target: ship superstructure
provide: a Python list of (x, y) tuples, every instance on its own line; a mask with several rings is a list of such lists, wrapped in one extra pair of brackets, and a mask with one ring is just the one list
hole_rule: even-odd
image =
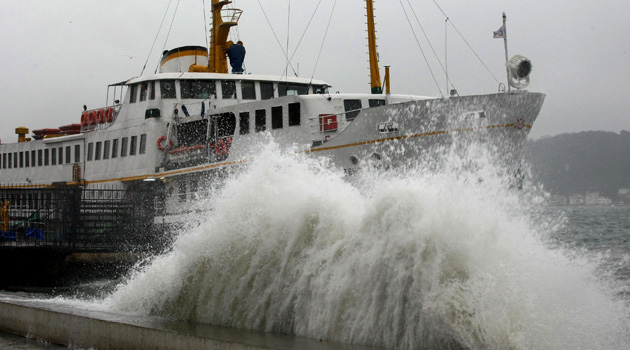
[[(226, 54), (228, 31), (239, 23), (240, 10), (223, 8), (229, 1), (213, 0), (213, 26), (211, 48), (195, 46), (180, 47), (163, 53), (159, 72), (112, 85), (114, 95), (110, 104), (101, 108), (81, 111), (79, 123), (59, 128), (34, 131), (32, 140), (27, 139), (28, 130), (18, 127), (19, 142), (0, 145), (0, 185), (33, 189), (57, 186), (89, 187), (106, 184), (123, 189), (150, 181), (159, 193), (154, 199), (161, 220), (177, 217), (186, 207), (181, 204), (199, 196), (200, 189), (209, 187), (203, 181), (213, 181), (222, 170), (246, 162), (256, 155), (265, 139), (271, 137), (281, 145), (318, 156), (329, 157), (334, 165), (352, 173), (368, 160), (377, 159), (393, 164), (420, 160), (436, 146), (451, 143), (453, 136), (483, 132), (492, 144), (501, 145), (507, 159), (518, 158), (528, 133), (542, 106), (544, 95), (522, 91), (486, 95), (443, 98), (391, 94), (387, 74), (385, 94), (380, 85), (380, 78), (372, 79), (372, 93), (356, 94), (330, 93), (328, 82), (304, 78), (228, 73)], [(378, 64), (374, 60), (370, 71), (378, 73)], [(370, 51), (376, 49), (370, 36)], [(126, 95), (115, 96), (125, 88)]]

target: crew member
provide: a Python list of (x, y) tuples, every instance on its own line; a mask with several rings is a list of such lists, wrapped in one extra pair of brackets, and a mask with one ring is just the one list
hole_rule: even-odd
[(225, 51), (230, 61), (230, 64), (232, 68), (232, 73), (237, 74), (243, 74), (244, 71), (242, 67), (244, 60), (246, 52), (242, 41), (239, 41), (235, 44), (231, 41), (227, 43), (228, 49)]

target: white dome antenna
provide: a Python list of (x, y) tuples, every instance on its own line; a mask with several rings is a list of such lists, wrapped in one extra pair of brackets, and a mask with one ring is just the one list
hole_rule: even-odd
[(532, 70), (532, 65), (530, 60), (525, 57), (521, 55), (515, 55), (509, 60), (507, 64), (508, 72), (509, 79), (508, 80), (509, 85), (517, 89), (524, 89), (528, 86), (530, 81), (529, 76)]

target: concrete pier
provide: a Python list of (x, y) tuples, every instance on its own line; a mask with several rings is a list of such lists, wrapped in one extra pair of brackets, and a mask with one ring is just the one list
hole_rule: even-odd
[(140, 317), (77, 309), (62, 305), (1, 294), (0, 299), (0, 331), (38, 339), (43, 339), (56, 344), (72, 347), (89, 348), (100, 350), (141, 349), (213, 349), (246, 350), (269, 349), (344, 350), (366, 350), (370, 348), (260, 332), (243, 331), (229, 328), (170, 321), (148, 317)]

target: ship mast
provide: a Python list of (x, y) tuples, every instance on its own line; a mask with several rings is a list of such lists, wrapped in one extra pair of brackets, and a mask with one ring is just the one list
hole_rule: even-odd
[(367, 16), (367, 23), (369, 55), (370, 67), (371, 89), (372, 94), (382, 94), (382, 89), (380, 80), (380, 76), (378, 60), (378, 56), (376, 44), (376, 35), (374, 17), (373, 0), (366, 0)]
[(189, 72), (199, 72), (228, 73), (228, 64), (225, 52), (228, 48), (226, 44), (231, 27), (237, 25), (243, 10), (230, 8), (223, 11), (223, 6), (233, 3), (232, 1), (220, 0), (212, 0), (212, 24), (210, 45), (209, 49), (208, 66), (194, 65), (190, 65)]

